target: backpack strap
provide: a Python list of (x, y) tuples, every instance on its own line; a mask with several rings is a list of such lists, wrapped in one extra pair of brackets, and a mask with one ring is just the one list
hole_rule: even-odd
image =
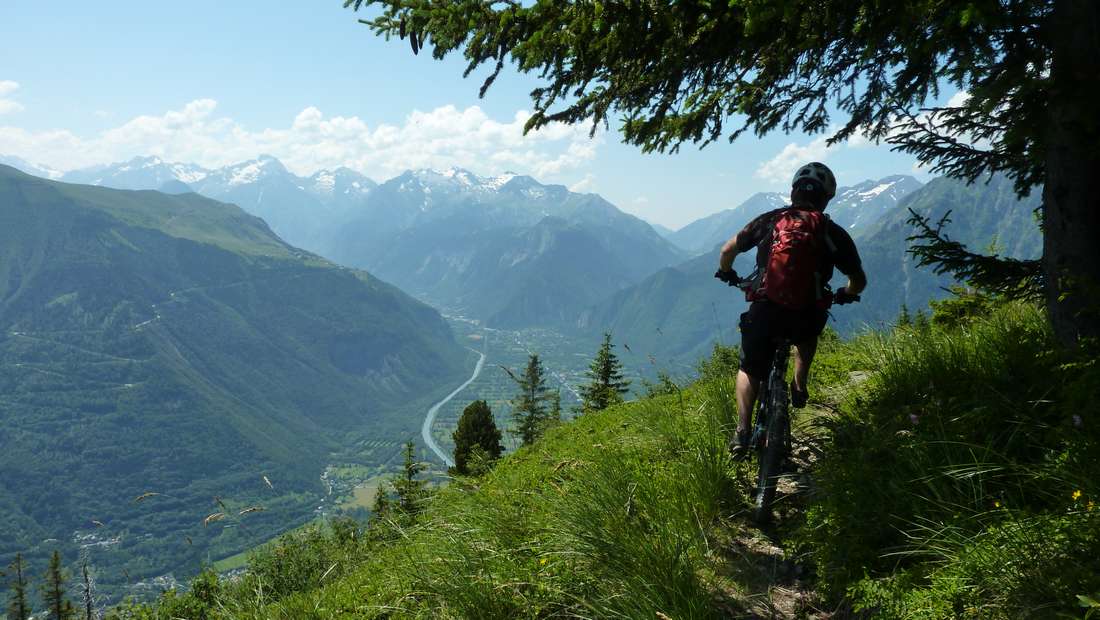
[(823, 222), (824, 230), (823, 235), (825, 244), (831, 255), (835, 255), (837, 251), (837, 247), (829, 234), (829, 225), (831, 222), (829, 215), (823, 213), (824, 218)]

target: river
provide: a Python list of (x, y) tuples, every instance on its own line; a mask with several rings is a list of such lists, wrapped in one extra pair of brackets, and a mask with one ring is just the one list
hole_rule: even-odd
[(440, 401), (429, 408), (422, 426), (422, 437), (426, 445), (444, 462), (447, 467), (454, 467), (454, 460), (444, 452), (434, 439), (431, 432), (431, 428), (440, 409), (444, 405), (463, 390), (478, 377), (483, 368), (486, 357), (485, 353), (470, 349), (480, 356), (472, 375), (462, 384)]

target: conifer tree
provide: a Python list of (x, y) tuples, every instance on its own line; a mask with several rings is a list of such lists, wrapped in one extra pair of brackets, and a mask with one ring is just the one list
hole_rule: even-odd
[(59, 551), (55, 550), (52, 555), (46, 574), (42, 591), (43, 601), (47, 609), (48, 617), (54, 620), (70, 620), (73, 616), (73, 610), (72, 603), (65, 596), (65, 584), (68, 579), (63, 569)]
[(913, 324), (916, 330), (922, 332), (929, 330), (931, 327), (930, 321), (923, 309), (918, 311), (914, 320)]
[(380, 484), (376, 492), (373, 504), (371, 510), (372, 513), (371, 518), (372, 520), (384, 518), (389, 512), (391, 508), (391, 503), (389, 487), (390, 483), (386, 483)]
[(10, 597), (6, 615), (9, 620), (27, 620), (31, 614), (31, 610), (27, 595), (27, 579), (25, 573), (25, 565), (21, 553), (17, 553), (14, 559), (8, 568), (8, 575), (10, 579), (12, 592)]
[(611, 341), (611, 333), (605, 333), (603, 342), (586, 373), (590, 383), (580, 388), (582, 403), (581, 407), (584, 412), (599, 411), (623, 401), (622, 397), (629, 389), (629, 381), (623, 378), (621, 363), (611, 349), (615, 348)]
[(912, 319), (908, 308), (906, 304), (902, 304), (896, 323), (896, 327), (910, 327), (912, 324)]
[(426, 496), (426, 481), (417, 478), (426, 467), (424, 464), (415, 460), (415, 445), (413, 441), (405, 443), (403, 469), (401, 474), (392, 484), (397, 497), (397, 503), (396, 508), (406, 515), (417, 515), (423, 507), (423, 502)]
[[(1004, 274), (1039, 284), (1056, 334), (1066, 344), (1100, 336), (1100, 245), (1094, 242), (1100, 219), (1094, 171), (1100, 170), (1100, 81), (1100, 3), (1095, 0), (1026, 0), (973, 2), (837, 0), (795, 0), (631, 2), (536, 0), (529, 2), (385, 0), (346, 0), (345, 6), (377, 5), (380, 10), (364, 21), (380, 36), (410, 38), (413, 53), (428, 49), (437, 60), (454, 51), (464, 56), (467, 76), (485, 63), (491, 68), (480, 89), (483, 96), (507, 63), (538, 76), (540, 84), (530, 92), (534, 110), (525, 127), (526, 131), (561, 122), (589, 124), (593, 132), (619, 119), (623, 140), (648, 152), (676, 152), (682, 144), (734, 140), (748, 131), (760, 136), (773, 131), (827, 133), (830, 144), (862, 136), (911, 154), (934, 172), (973, 182), (999, 172), (1012, 178), (1019, 196), (1042, 186), (1042, 260), (1011, 263), (928, 237), (922, 260), (1004, 282)], [(959, 95), (941, 104), (943, 86), (956, 87)], [(1021, 286), (1012, 291), (1027, 294), (1035, 287)]]
[(513, 432), (521, 438), (522, 445), (528, 445), (537, 440), (545, 428), (549, 414), (546, 403), (551, 397), (550, 390), (546, 385), (545, 372), (537, 354), (532, 354), (529, 358), (529, 362), (522, 377), (505, 368), (505, 370), (516, 383), (520, 391), (511, 402), (512, 410)]
[(501, 443), (502, 433), (497, 427), (490, 408), (485, 400), (476, 400), (465, 408), (460, 418), (456, 429), (452, 435), (455, 444), (454, 453), (454, 469), (457, 474), (466, 475), (470, 473), (466, 463), (474, 447), (480, 447), (487, 459), (491, 461), (499, 458), (503, 450)]

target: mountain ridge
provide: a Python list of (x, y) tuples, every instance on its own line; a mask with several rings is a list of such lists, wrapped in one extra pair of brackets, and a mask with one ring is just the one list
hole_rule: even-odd
[[(418, 409), (464, 376), (469, 358), (438, 313), (368, 273), (344, 268), (283, 242), (259, 219), (233, 206), (192, 194), (172, 195), (52, 182), (0, 165), (0, 369), (0, 443), (0, 512), (9, 535), (0, 538), (0, 556), (39, 550), (40, 540), (56, 539), (69, 554), (93, 542), (100, 583), (113, 592), (135, 579), (197, 569), (209, 554), (228, 555), (311, 517), (324, 493), (319, 476), (333, 454), (349, 452), (369, 461), (369, 452), (355, 446), (368, 439), (396, 446), (419, 427)], [(209, 500), (216, 496), (238, 509), (260, 505), (266, 510), (204, 526), (204, 517), (224, 509)]]

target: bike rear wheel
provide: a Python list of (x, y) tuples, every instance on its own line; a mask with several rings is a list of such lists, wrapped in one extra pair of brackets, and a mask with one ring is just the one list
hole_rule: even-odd
[(754, 520), (759, 523), (766, 523), (771, 520), (772, 510), (787, 444), (788, 410), (788, 400), (787, 387), (783, 376), (773, 372), (768, 391), (768, 421), (765, 445), (759, 450), (759, 468), (754, 510)]

